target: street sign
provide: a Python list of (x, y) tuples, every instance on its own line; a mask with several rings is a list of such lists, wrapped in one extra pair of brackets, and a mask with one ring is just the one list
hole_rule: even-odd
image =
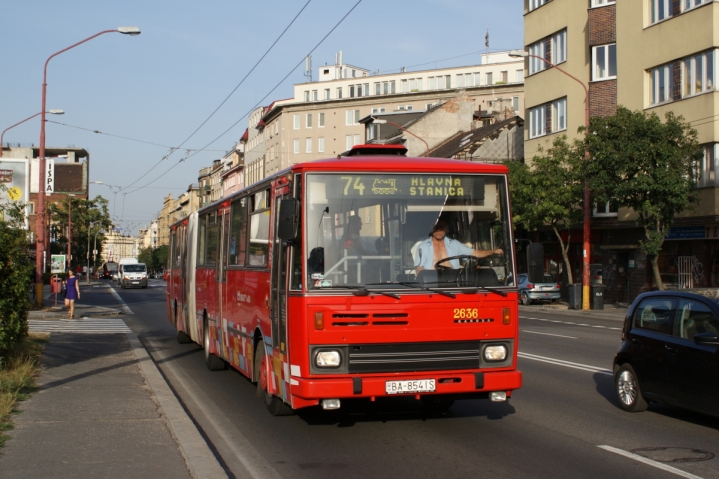
[(54, 160), (49, 160), (49, 158), (46, 162), (46, 179), (45, 192), (47, 195), (51, 194), (55, 192), (55, 179)]

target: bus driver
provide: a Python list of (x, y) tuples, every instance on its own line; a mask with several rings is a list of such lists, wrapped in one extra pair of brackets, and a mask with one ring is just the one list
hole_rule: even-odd
[[(429, 238), (421, 242), (416, 251), (414, 261), (416, 274), (425, 269), (430, 270), (435, 269), (435, 264), (442, 259), (459, 255), (470, 255), (479, 258), (483, 258), (494, 254), (503, 255), (503, 250), (498, 248), (493, 250), (474, 250), (468, 247), (456, 240), (445, 237), (449, 229), (446, 220), (439, 218), (433, 228)], [(455, 269), (459, 268), (459, 260), (455, 259), (442, 264)]]

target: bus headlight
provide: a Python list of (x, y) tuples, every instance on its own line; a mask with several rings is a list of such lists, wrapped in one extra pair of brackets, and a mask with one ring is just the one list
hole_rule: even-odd
[(339, 351), (335, 350), (324, 350), (317, 352), (315, 358), (315, 365), (320, 368), (336, 368), (340, 366), (341, 362), (341, 355)]
[(506, 359), (507, 355), (507, 349), (505, 345), (493, 345), (487, 346), (484, 350), (484, 356), (485, 360), (490, 361), (502, 361)]

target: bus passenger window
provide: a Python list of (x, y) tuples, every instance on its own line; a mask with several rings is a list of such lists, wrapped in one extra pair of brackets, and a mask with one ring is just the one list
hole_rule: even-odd
[(197, 255), (197, 266), (203, 266), (205, 263), (205, 255), (206, 233), (206, 227), (207, 215), (204, 215), (199, 218), (198, 225)]
[(219, 250), (219, 239), (220, 229), (217, 220), (216, 214), (211, 214), (208, 219), (206, 245), (205, 265), (213, 267), (217, 265)]
[(269, 242), (270, 213), (269, 206), (269, 189), (255, 194), (252, 200), (250, 219), (249, 241), (247, 250), (248, 254), (248, 266), (266, 266), (268, 262)]
[(247, 204), (247, 198), (243, 198), (232, 204), (231, 211), (231, 221), (229, 243), (229, 265), (244, 265), (245, 259), (245, 248)]

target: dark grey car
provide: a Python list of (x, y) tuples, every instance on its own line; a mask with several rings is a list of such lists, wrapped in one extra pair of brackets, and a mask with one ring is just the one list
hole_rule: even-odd
[(649, 402), (661, 402), (713, 415), (719, 416), (719, 301), (692, 293), (676, 291), (661, 291), (641, 294), (629, 308), (622, 333), (622, 343), (614, 359), (615, 390), (621, 407), (631, 413), (645, 410)]

